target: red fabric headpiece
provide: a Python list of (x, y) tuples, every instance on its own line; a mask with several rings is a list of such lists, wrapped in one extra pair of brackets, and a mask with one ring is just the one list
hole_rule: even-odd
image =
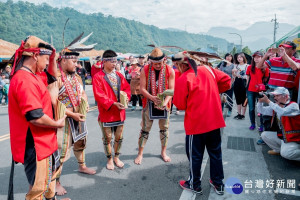
[(11, 75), (13, 75), (15, 70), (16, 65), (19, 63), (20, 59), (22, 56), (23, 52), (27, 52), (39, 54), (40, 52), (40, 48), (29, 48), (25, 49), (24, 47), (25, 43), (26, 42), (22, 41), (20, 46), (16, 51), (14, 57), (14, 61), (11, 73)]

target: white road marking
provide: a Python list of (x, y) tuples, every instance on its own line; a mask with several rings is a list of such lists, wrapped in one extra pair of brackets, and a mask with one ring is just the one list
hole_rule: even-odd
[[(182, 194), (181, 195), (179, 200), (195, 200), (196, 196), (196, 194), (192, 192), (187, 190), (183, 190)], [(203, 159), (203, 162), (201, 168), (202, 172), (201, 173), (201, 181), (207, 164), (208, 158), (205, 159)]]

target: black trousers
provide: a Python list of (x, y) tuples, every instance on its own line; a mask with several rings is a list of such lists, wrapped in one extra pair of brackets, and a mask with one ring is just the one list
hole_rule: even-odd
[(32, 186), (34, 185), (36, 169), (36, 152), (34, 146), (34, 142), (32, 134), (29, 128), (28, 129), (26, 139), (26, 146), (24, 160), (24, 168), (27, 179), (29, 184)]
[(217, 129), (206, 133), (194, 135), (186, 135), (186, 153), (189, 160), (190, 172), (190, 176), (189, 181), (191, 186), (196, 187), (201, 185), (201, 168), (204, 152), (206, 147), (210, 160), (210, 177), (214, 184), (218, 186), (223, 184), (224, 175), (223, 170), (222, 158), (221, 145), (221, 136), (220, 129)]
[(132, 95), (131, 99), (132, 101), (132, 106), (136, 106), (138, 100), (139, 102), (139, 106), (142, 106), (142, 101), (140, 93), (139, 95)]

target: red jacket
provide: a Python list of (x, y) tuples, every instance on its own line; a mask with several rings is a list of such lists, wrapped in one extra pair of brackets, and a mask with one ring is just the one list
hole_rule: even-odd
[[(119, 110), (115, 105), (114, 107), (113, 103), (118, 101), (116, 96), (113, 90), (109, 84), (105, 79), (105, 74), (102, 70), (94, 76), (93, 81), (93, 89), (96, 102), (97, 101), (98, 105), (99, 115), (98, 119), (102, 122), (107, 122), (124, 121), (126, 117), (126, 113), (124, 108), (124, 110)], [(122, 74), (118, 72), (115, 73), (120, 77), (121, 83), (120, 90), (126, 92), (129, 99), (130, 99), (131, 94), (130, 90), (130, 86)]]
[[(93, 77), (100, 71), (101, 71), (101, 68), (97, 68), (100, 66), (99, 65), (98, 63), (94, 63), (96, 64), (92, 65), (91, 70), (91, 76), (93, 81)], [(97, 64), (97, 67), (96, 66)]]
[(185, 115), (184, 124), (185, 130), (187, 135), (202, 134), (220, 128), (225, 127), (225, 123), (223, 118), (219, 93), (227, 91), (230, 87), (231, 78), (226, 74), (222, 71), (210, 68), (211, 72), (204, 66), (198, 66), (198, 73), (197, 77), (192, 69), (185, 72), (176, 80), (173, 101), (174, 105), (180, 110), (185, 110)]
[(39, 127), (34, 125), (25, 119), (25, 115), (27, 112), (38, 109), (42, 109), (44, 114), (48, 115), (51, 118), (53, 118), (51, 99), (50, 95), (45, 85), (40, 77), (29, 72), (23, 70), (19, 70), (13, 77), (10, 84), (9, 99), (9, 104), (8, 108), (9, 116), (11, 149), (14, 161), (24, 163), (24, 159), (26, 143), (27, 130), (30, 128), (34, 141), (35, 148), (36, 150), (37, 160), (41, 160), (51, 155), (58, 148), (57, 144), (56, 133), (56, 129), (51, 128)]

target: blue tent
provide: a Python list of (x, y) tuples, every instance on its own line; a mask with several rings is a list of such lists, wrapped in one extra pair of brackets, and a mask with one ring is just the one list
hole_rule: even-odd
[(78, 59), (81, 61), (89, 61), (90, 59), (90, 57), (82, 57)]

